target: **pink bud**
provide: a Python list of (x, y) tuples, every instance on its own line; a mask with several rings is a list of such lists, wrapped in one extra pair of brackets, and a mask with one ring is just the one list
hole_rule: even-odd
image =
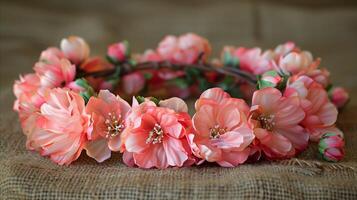
[(337, 106), (335, 107), (342, 108), (344, 106), (345, 106), (349, 99), (349, 95), (347, 91), (344, 88), (340, 87), (334, 87), (330, 90), (329, 94), (331, 101)]
[(125, 61), (128, 57), (129, 55), (129, 51), (128, 44), (125, 40), (124, 42), (121, 42), (113, 44), (108, 47), (107, 55), (113, 59), (117, 61), (121, 62)]
[(322, 155), (325, 160), (335, 162), (341, 160), (344, 156), (344, 149), (345, 143), (344, 141), (342, 132), (328, 132), (322, 136), (320, 140), (318, 145), (320, 154)]
[(70, 36), (70, 37), (63, 39), (62, 40), (60, 45), (61, 49), (66, 57), (73, 63), (75, 64), (79, 64), (80, 63), (89, 57), (90, 51), (89, 46), (84, 39), (81, 38), (76, 36)]

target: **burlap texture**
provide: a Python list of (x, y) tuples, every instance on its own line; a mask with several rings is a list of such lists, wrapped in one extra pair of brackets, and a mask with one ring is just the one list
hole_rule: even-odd
[(1, 92), (0, 103), (1, 107), (0, 128), (1, 135), (0, 144), (0, 199), (129, 199), (263, 199), (357, 199), (357, 129), (355, 108), (348, 107), (339, 118), (339, 127), (344, 131), (347, 142), (346, 157), (343, 161), (337, 164), (328, 163), (318, 159), (316, 145), (312, 145), (308, 150), (297, 159), (277, 162), (262, 162), (254, 164), (247, 164), (234, 168), (222, 168), (212, 164), (207, 164), (190, 168), (158, 170), (154, 169), (146, 170), (126, 167), (121, 161), (120, 155), (116, 154), (109, 160), (101, 164), (97, 163), (83, 154), (80, 158), (69, 167), (56, 165), (49, 160), (25, 149), (25, 138), (20, 128), (16, 114), (11, 109), (13, 99), (10, 89)]

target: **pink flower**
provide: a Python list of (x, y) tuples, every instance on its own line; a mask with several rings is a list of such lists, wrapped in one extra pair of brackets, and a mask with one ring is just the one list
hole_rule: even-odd
[(279, 58), (280, 56), (284, 56), (289, 53), (293, 51), (297, 51), (297, 47), (296, 47), (295, 43), (291, 42), (286, 42), (286, 43), (278, 45), (274, 50), (274, 55), (275, 59)]
[(181, 111), (187, 110), (182, 100), (174, 99), (165, 102), (163, 106), (168, 106), (166, 107), (157, 107), (152, 101), (146, 101), (138, 105), (133, 105), (133, 109), (128, 118), (129, 123), (132, 126), (130, 130), (123, 138), (125, 149), (123, 157), (124, 162), (128, 165), (131, 166), (135, 164), (141, 168), (150, 168), (154, 167), (163, 169), (172, 166), (182, 167), (193, 163), (191, 153), (186, 136), (186, 132), (189, 128), (190, 124), (190, 118), (187, 113)]
[(77, 65), (78, 64), (79, 64), (83, 61), (89, 57), (90, 51), (89, 46), (86, 42), (85, 40), (80, 37), (74, 36), (70, 36), (67, 38), (62, 39), (60, 46), (61, 46), (61, 49), (66, 57), (67, 58), (73, 63)]
[(58, 63), (61, 59), (65, 58), (65, 57), (62, 51), (55, 47), (51, 47), (41, 52), (40, 58), (39, 60), (40, 62), (51, 63)]
[(309, 134), (298, 124), (305, 118), (305, 113), (301, 108), (299, 98), (295, 96), (287, 97), (282, 96), (281, 92), (274, 88), (268, 87), (254, 92), (253, 97), (251, 111), (249, 118), (250, 124), (253, 128), (256, 140), (255, 143), (264, 153), (266, 157), (270, 159), (289, 158), (300, 152), (306, 148), (308, 144)]
[(38, 116), (37, 113), (40, 109), (40, 106), (45, 102), (43, 97), (46, 89), (44, 88), (40, 88), (40, 81), (39, 77), (35, 74), (28, 74), (24, 76), (20, 76), (20, 80), (15, 81), (13, 88), (14, 93), (17, 99), (15, 101), (14, 106), (14, 110), (19, 113), (19, 117), (24, 134), (27, 136), (27, 140), (26, 144), (28, 149), (34, 149), (31, 144), (31, 136), (33, 132), (36, 127), (35, 122)]
[(334, 125), (336, 121), (338, 112), (335, 106), (329, 101), (327, 92), (325, 90), (321, 85), (315, 82), (310, 78), (306, 76), (301, 76), (293, 80), (289, 80), (289, 82), (285, 93), (289, 96), (298, 96), (301, 100), (301, 106), (305, 112), (305, 117), (301, 124), (310, 134), (310, 139), (313, 141), (317, 141), (325, 131), (328, 128)]
[(198, 158), (212, 162), (216, 162), (220, 165), (226, 167), (233, 167), (245, 162), (248, 157), (250, 152), (249, 148), (247, 148), (254, 138), (253, 131), (247, 126), (247, 116), (249, 109), (243, 100), (232, 98), (220, 88), (207, 89), (196, 102), (196, 112), (192, 120), (196, 134), (189, 134), (190, 144), (194, 153)]
[(349, 100), (349, 95), (347, 91), (344, 88), (340, 87), (333, 87), (329, 92), (329, 96), (332, 102), (336, 107), (341, 108), (345, 106)]
[(45, 103), (41, 106), (38, 119), (36, 121), (36, 128), (31, 137), (34, 142), (33, 146), (40, 151), (42, 156), (49, 156), (51, 160), (60, 165), (64, 164), (68, 165), (79, 157), (82, 150), (87, 140), (87, 132), (91, 129), (90, 124), (90, 115), (86, 114), (84, 102), (83, 98), (76, 93), (66, 89), (56, 88), (49, 91), (49, 92), (45, 97)]
[(145, 51), (144, 54), (139, 57), (140, 62), (147, 62), (149, 61), (153, 62), (157, 62), (162, 61), (162, 59), (160, 55), (155, 51), (151, 49), (149, 49)]
[(321, 138), (318, 145), (320, 154), (322, 155), (325, 160), (330, 161), (336, 162), (342, 160), (342, 157), (343, 159), (345, 153), (344, 148), (345, 144), (343, 136), (343, 134), (339, 129), (335, 128), (335, 131), (330, 131), (325, 133)]
[(127, 41), (123, 41), (125, 42), (121, 42), (110, 45), (108, 48), (107, 54), (108, 56), (116, 61), (121, 62), (125, 61), (129, 56), (130, 55), (128, 43)]
[(316, 82), (320, 84), (322, 87), (326, 88), (330, 84), (329, 75), (330, 77), (330, 72), (326, 69), (325, 68), (319, 69), (315, 67), (316, 68), (312, 67), (314, 68), (310, 68), (307, 72), (303, 72), (299, 74), (302, 75), (306, 75), (308, 76)]
[(129, 95), (133, 95), (138, 93), (139, 92), (144, 88), (145, 84), (145, 77), (139, 72), (134, 72), (123, 76), (121, 82), (122, 80), (122, 88), (125, 93)]
[(296, 74), (305, 71), (307, 71), (313, 63), (313, 58), (311, 53), (307, 51), (303, 51), (301, 52), (292, 52), (280, 58), (279, 62), (278, 63), (278, 67), (283, 73), (288, 74)]
[(174, 63), (181, 63), (192, 64), (198, 62), (198, 60), (203, 53), (202, 61), (205, 61), (211, 52), (211, 48), (209, 42), (204, 38), (192, 33), (187, 33), (189, 34), (182, 35), (178, 37), (172, 36), (166, 36), (160, 43), (157, 49), (157, 51), (162, 59), (167, 60)]
[(272, 56), (267, 53), (263, 54), (261, 49), (259, 48), (253, 48), (249, 49), (241, 47), (234, 50), (233, 55), (239, 59), (239, 65), (241, 69), (246, 71), (257, 75), (259, 74), (263, 74), (263, 73), (272, 69), (272, 67), (270, 63), (270, 60), (272, 60)]
[(67, 85), (69, 83), (75, 78), (76, 70), (75, 66), (73, 65), (66, 59), (65, 59), (54, 58), (50, 60), (53, 62), (37, 62), (34, 67), (35, 72), (36, 72), (40, 79), (41, 85), (41, 86), (46, 87), (52, 88), (57, 87), (63, 87)]
[(130, 109), (130, 105), (120, 97), (114, 95), (107, 90), (101, 90), (98, 95), (98, 97), (91, 97), (86, 107), (86, 112), (91, 115), (91, 119), (93, 126), (93, 131), (90, 133), (88, 135), (89, 142), (85, 146), (86, 151), (89, 156), (95, 158), (99, 163), (107, 159), (111, 156), (111, 151), (119, 151), (121, 146), (121, 134), (126, 131), (125, 118)]

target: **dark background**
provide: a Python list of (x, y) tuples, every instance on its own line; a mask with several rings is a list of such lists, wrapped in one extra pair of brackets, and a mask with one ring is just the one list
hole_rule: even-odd
[(191, 0), (169, 1), (160, 0), (150, 1), (124, 1), (112, 0), (108, 1), (82, 0), (63, 1), (47, 0), (0, 0), (0, 90), (8, 90), (18, 74), (32, 71), (32, 66), (39, 56), (41, 51), (50, 46), (58, 46), (61, 38), (71, 35), (79, 35), (86, 39), (91, 47), (92, 55), (104, 55), (108, 44), (126, 39), (130, 42), (134, 52), (141, 52), (148, 48), (154, 48), (163, 36), (167, 34), (180, 34), (188, 32), (194, 32), (209, 39), (214, 49), (214, 55), (218, 55), (223, 45), (228, 44), (252, 47), (259, 46), (266, 48), (271, 48), (279, 44), (290, 40), (295, 42), (304, 49), (308, 49), (317, 57), (322, 57), (322, 66), (327, 67), (332, 73), (332, 79), (335, 84), (345, 86), (351, 93), (352, 99), (357, 99), (357, 35), (357, 1), (321, 0), (298, 0), (248, 1), (227, 0), (195, 1)]

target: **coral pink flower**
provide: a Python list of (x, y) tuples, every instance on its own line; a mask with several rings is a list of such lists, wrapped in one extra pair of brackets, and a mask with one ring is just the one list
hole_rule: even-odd
[(314, 66), (309, 69), (308, 70), (307, 72), (303, 72), (298, 75), (305, 75), (309, 77), (315, 81), (315, 82), (319, 83), (322, 87), (326, 88), (330, 84), (330, 80), (329, 79), (330, 73), (327, 69), (323, 68), (319, 69), (317, 67)]
[(264, 153), (266, 157), (271, 159), (288, 158), (305, 149), (308, 144), (309, 134), (298, 124), (304, 119), (305, 115), (303, 110), (300, 106), (299, 98), (295, 96), (287, 97), (282, 96), (281, 92), (277, 89), (268, 87), (254, 92), (253, 97), (251, 111), (249, 118), (249, 122), (253, 128), (256, 140), (255, 145), (259, 146)]
[(129, 120), (132, 127), (123, 138), (125, 149), (123, 157), (124, 162), (129, 166), (136, 165), (142, 168), (150, 168), (154, 167), (163, 169), (172, 166), (183, 167), (181, 166), (192, 164), (192, 154), (186, 138), (186, 132), (189, 128), (190, 124), (190, 118), (187, 113), (183, 112), (188, 108), (182, 100), (172, 99), (163, 103), (165, 107), (158, 107), (152, 102), (147, 100), (139, 105), (135, 102), (132, 109), (132, 111), (127, 120)]
[(89, 57), (90, 51), (89, 46), (86, 42), (85, 40), (80, 37), (74, 36), (70, 36), (67, 38), (62, 39), (60, 46), (64, 54), (71, 62), (75, 64), (79, 64), (83, 61)]
[(51, 160), (61, 165), (65, 164), (68, 165), (79, 157), (82, 150), (87, 140), (87, 132), (91, 129), (90, 124), (90, 115), (86, 114), (85, 109), (84, 99), (76, 93), (66, 89), (56, 88), (49, 91), (49, 92), (45, 97), (45, 102), (41, 107), (38, 118), (36, 121), (36, 128), (31, 137), (34, 142), (34, 147), (40, 150), (41, 155), (45, 156), (49, 156)]
[(31, 136), (33, 132), (36, 127), (35, 125), (35, 121), (37, 118), (37, 113), (40, 109), (40, 107), (44, 102), (43, 96), (46, 89), (44, 88), (40, 88), (40, 81), (39, 77), (35, 74), (28, 74), (24, 76), (20, 76), (20, 80), (15, 81), (13, 88), (14, 93), (17, 99), (15, 101), (14, 106), (14, 110), (19, 113), (19, 117), (24, 134), (27, 136), (27, 140), (26, 144), (28, 149), (33, 149), (31, 140)]
[(114, 95), (107, 90), (101, 90), (98, 95), (98, 97), (91, 97), (86, 107), (86, 112), (91, 115), (91, 119), (93, 126), (93, 130), (88, 136), (89, 141), (86, 145), (85, 148), (89, 156), (95, 158), (99, 163), (107, 159), (111, 156), (111, 151), (119, 151), (121, 146), (121, 135), (126, 129), (125, 122), (125, 118), (130, 109), (130, 105), (120, 97)]
[(37, 73), (40, 79), (41, 85), (41, 86), (46, 87), (52, 88), (57, 87), (63, 87), (67, 85), (69, 83), (75, 78), (76, 70), (75, 66), (70, 63), (67, 59), (62, 59), (54, 58), (50, 60), (47, 60), (47, 62), (37, 62), (34, 67), (35, 72)]
[(192, 119), (194, 128), (196, 132), (195, 134), (189, 134), (190, 144), (194, 153), (198, 158), (212, 162), (216, 162), (220, 165), (226, 167), (233, 167), (245, 162), (249, 155), (250, 151), (248, 147), (254, 138), (253, 131), (247, 126), (247, 114), (249, 113), (249, 109), (243, 100), (232, 98), (220, 88), (207, 89), (196, 102), (196, 113)]
[(317, 141), (325, 131), (328, 128), (334, 125), (336, 121), (338, 112), (335, 106), (329, 101), (327, 92), (325, 90), (321, 85), (315, 82), (310, 78), (306, 76), (300, 76), (294, 80), (290, 80), (287, 87), (286, 92), (287, 96), (292, 96), (297, 95), (301, 100), (301, 105), (304, 110), (306, 114), (305, 119), (301, 123), (307, 130), (310, 134), (310, 140)]
[(171, 62), (176, 63), (182, 63), (191, 64), (199, 61), (200, 56), (203, 54), (202, 61), (205, 61), (211, 52), (211, 48), (209, 42), (204, 38), (192, 33), (187, 33), (189, 34), (182, 35), (178, 37), (172, 36), (166, 36), (160, 43), (157, 49), (158, 54), (159, 53), (160, 57)]
[(241, 69), (252, 73), (257, 75), (263, 73), (272, 69), (272, 67), (270, 63), (271, 57), (269, 54), (262, 54), (262, 50), (259, 48), (255, 48), (247, 49), (242, 47), (237, 49), (236, 49), (233, 54), (233, 55), (239, 59), (239, 65)]
[(344, 88), (340, 87), (333, 87), (329, 92), (329, 96), (333, 104), (335, 104), (336, 107), (341, 108), (345, 106), (349, 100), (349, 95), (347, 91)]
[(145, 84), (145, 77), (139, 72), (134, 72), (123, 76), (121, 82), (122, 80), (122, 88), (125, 93), (129, 95), (133, 95), (138, 93), (139, 92), (144, 88)]
[[(40, 87), (40, 80), (38, 76), (36, 74), (32, 73), (30, 74), (26, 74), (25, 76), (21, 76), (20, 74), (20, 79), (15, 81), (14, 85), (13, 86), (13, 91), (16, 97), (16, 98), (20, 98), (23, 95), (29, 96), (31, 100), (33, 97), (34, 101), (33, 101), (38, 107), (40, 106), (42, 102), (37, 100), (37, 91)], [(18, 99), (15, 103), (14, 108), (14, 110), (18, 111)]]
[(125, 61), (128, 57), (130, 53), (129, 51), (128, 42), (124, 41), (125, 42), (121, 42), (113, 44), (108, 47), (107, 55), (113, 59), (119, 62), (121, 62)]

